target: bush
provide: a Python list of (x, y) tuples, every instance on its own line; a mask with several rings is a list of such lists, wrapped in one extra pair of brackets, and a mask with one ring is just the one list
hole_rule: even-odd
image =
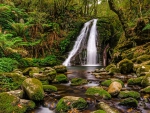
[(39, 65), (42, 66), (53, 66), (57, 64), (57, 59), (55, 55), (51, 55), (49, 56), (45, 57), (47, 58), (41, 59), (41, 60)]

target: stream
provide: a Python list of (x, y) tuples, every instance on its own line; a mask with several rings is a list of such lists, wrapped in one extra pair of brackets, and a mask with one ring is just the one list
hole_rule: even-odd
[[(100, 66), (69, 66), (71, 67), (67, 67), (68, 72), (72, 72), (70, 74), (66, 74), (70, 81), (73, 78), (83, 78), (88, 80), (88, 84), (83, 85), (79, 86), (71, 86), (70, 83), (56, 84), (49, 84), (56, 86), (58, 90), (59, 91), (55, 92), (49, 94), (47, 93), (44, 99), (44, 101), (37, 103), (37, 107), (33, 110), (26, 112), (29, 113), (56, 113), (55, 108), (57, 104), (58, 100), (64, 96), (75, 96), (82, 97), (87, 101), (88, 105), (88, 107), (80, 112), (83, 113), (90, 113), (91, 111), (98, 110), (97, 106), (98, 102), (102, 101), (105, 102), (111, 106), (117, 108), (122, 113), (150, 113), (150, 103), (146, 102), (148, 103), (143, 102), (144, 100), (144, 95), (141, 95), (141, 97), (139, 101), (139, 104), (137, 108), (132, 108), (119, 105), (120, 99), (116, 97), (111, 98), (110, 100), (106, 100), (99, 98), (95, 96), (91, 96), (85, 95), (85, 92), (87, 88), (92, 86), (96, 86), (100, 85), (100, 82), (106, 79), (108, 79), (108, 75), (103, 78), (101, 78), (97, 79), (91, 72), (98, 68), (103, 68)], [(139, 91), (140, 87), (136, 86), (132, 87), (128, 87), (126, 84), (123, 88), (123, 90), (127, 89), (130, 90)], [(114, 77), (120, 79), (121, 79), (125, 84), (128, 78), (123, 77), (119, 78), (116, 76)], [(130, 76), (129, 77), (130, 79)]]

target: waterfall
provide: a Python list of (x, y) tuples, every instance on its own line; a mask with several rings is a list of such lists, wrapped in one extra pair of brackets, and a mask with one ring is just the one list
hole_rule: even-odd
[(93, 22), (93, 24), (91, 28), (89, 37), (88, 41), (87, 50), (87, 65), (96, 65), (97, 63), (97, 50), (96, 46), (97, 32), (96, 23), (97, 25), (97, 19), (94, 19)]
[[(81, 48), (84, 44), (85, 42), (86, 44), (86, 39), (88, 36), (88, 41), (86, 51), (87, 51), (87, 55), (85, 57), (87, 58), (86, 65), (96, 65), (97, 63), (97, 50), (96, 46), (97, 32), (96, 26), (97, 22), (97, 19), (92, 19), (94, 20), (91, 20), (85, 23), (78, 37), (77, 36), (77, 40), (76, 40), (72, 50), (70, 52), (67, 59), (62, 63), (64, 64), (62, 65), (69, 66), (72, 64), (70, 63), (73, 58), (74, 57), (76, 57), (74, 56), (80, 53), (78, 52), (82, 49)], [(92, 23), (92, 27), (90, 26)]]

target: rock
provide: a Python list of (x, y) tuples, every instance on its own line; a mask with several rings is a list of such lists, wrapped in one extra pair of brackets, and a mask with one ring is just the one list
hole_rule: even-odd
[(20, 99), (19, 105), (22, 106), (26, 107), (27, 109), (27, 110), (35, 108), (35, 103), (31, 100)]
[(136, 59), (136, 63), (140, 64), (146, 61), (149, 61), (150, 57), (150, 55), (147, 55), (145, 54), (140, 56)]
[(53, 67), (56, 71), (58, 73), (62, 73), (67, 72), (67, 67), (63, 65), (58, 65)]
[(37, 79), (41, 81), (44, 81), (48, 79), (48, 76), (44, 75), (42, 74), (44, 73), (33, 73), (33, 76), (32, 77)]
[(71, 79), (71, 85), (80, 85), (87, 84), (89, 82), (85, 79), (79, 78), (75, 78)]
[(32, 78), (28, 78), (24, 80), (22, 84), (23, 88), (23, 89), (26, 93), (29, 98), (29, 99), (34, 100), (38, 100), (36, 101), (42, 100), (44, 96), (44, 92), (43, 89), (42, 84), (38, 79)]
[(145, 87), (145, 88), (140, 90), (140, 92), (146, 93), (150, 94), (150, 86), (149, 86)]
[(109, 70), (109, 74), (112, 75), (117, 74), (115, 73), (120, 73), (120, 72), (119, 68), (115, 67), (111, 67)]
[(138, 101), (136, 99), (132, 98), (128, 98), (121, 100), (122, 101), (118, 104), (131, 107), (137, 107), (138, 105)]
[(27, 68), (23, 71), (24, 76), (25, 75), (29, 75), (27, 76), (33, 77), (34, 72), (35, 73), (39, 73), (40, 71), (41, 70), (37, 67), (29, 67)]
[(56, 111), (59, 112), (66, 112), (71, 109), (75, 108), (78, 109), (84, 109), (87, 105), (87, 103), (83, 98), (79, 97), (70, 96), (66, 96), (62, 98), (58, 101), (58, 103), (56, 107)]
[(126, 98), (131, 97), (137, 99), (141, 98), (140, 97), (140, 93), (139, 93), (135, 91), (121, 91), (118, 96), (120, 98)]
[(133, 68), (133, 62), (132, 61), (127, 59), (124, 59), (120, 61), (117, 65), (118, 66), (120, 71), (122, 74), (126, 74), (132, 72)]
[(56, 87), (52, 85), (43, 85), (43, 90), (47, 92), (52, 92), (57, 91), (57, 87)]
[[(107, 104), (103, 102), (99, 102), (98, 104), (101, 110), (102, 109), (103, 110), (107, 113), (120, 113), (119, 110), (115, 109), (116, 108), (111, 107)], [(99, 113), (100, 113), (100, 112), (99, 111)]]
[(110, 64), (104, 69), (109, 72), (109, 69), (113, 67), (117, 67), (116, 66), (115, 64)]
[(6, 92), (13, 95), (19, 98), (23, 98), (24, 93), (23, 90), (14, 90), (12, 91)]
[(111, 83), (108, 89), (108, 93), (112, 95), (113, 96), (114, 96), (118, 95), (120, 91), (122, 88), (122, 87), (121, 83), (115, 81)]
[(144, 76), (141, 82), (141, 85), (145, 87), (150, 86), (150, 74), (146, 74), (148, 75)]
[(98, 96), (105, 99), (110, 99), (111, 97), (111, 95), (105, 90), (101, 87), (95, 86), (93, 87), (91, 87), (86, 90), (85, 94), (88, 95), (93, 95)]
[(58, 74), (58, 76), (57, 74), (53, 82), (58, 83), (67, 83), (68, 81), (68, 79), (66, 75), (62, 74)]
[(137, 76), (143, 76), (149, 73), (150, 73), (150, 65), (142, 65), (138, 67), (136, 71)]
[(130, 85), (141, 85), (142, 79), (143, 81), (143, 75), (142, 77), (132, 78), (128, 79), (127, 84)]
[(115, 81), (121, 83), (122, 86), (124, 86), (124, 84), (121, 80), (117, 79), (108, 79), (110, 80), (106, 80), (100, 83), (102, 84), (100, 85), (104, 86), (109, 87), (111, 83)]
[(107, 113), (103, 110), (97, 110), (95, 111), (89, 113)]

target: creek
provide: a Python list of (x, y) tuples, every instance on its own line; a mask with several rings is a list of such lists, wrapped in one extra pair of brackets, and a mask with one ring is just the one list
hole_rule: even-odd
[[(149, 113), (150, 109), (150, 103), (145, 102), (144, 100), (144, 96), (142, 93), (140, 98), (138, 107), (136, 108), (132, 108), (119, 105), (120, 99), (116, 97), (114, 97), (109, 100), (105, 100), (96, 96), (89, 96), (85, 95), (85, 92), (88, 87), (95, 86), (99, 86), (101, 81), (108, 79), (108, 77), (108, 76), (103, 76), (102, 78), (95, 78), (95, 77), (91, 72), (95, 70), (97, 68), (102, 68), (102, 66), (70, 66), (68, 67), (67, 68), (68, 72), (72, 72), (70, 74), (66, 74), (70, 81), (73, 78), (77, 78), (77, 77), (86, 79), (88, 80), (88, 84), (77, 86), (71, 86), (70, 83), (56, 84), (50, 84), (55, 86), (59, 89), (57, 90), (59, 91), (51, 93), (47, 93), (43, 101), (37, 103), (37, 107), (33, 110), (26, 112), (29, 113), (56, 113), (55, 108), (59, 99), (65, 96), (75, 96), (82, 97), (87, 101), (88, 105), (88, 107), (80, 112), (83, 113), (90, 113), (91, 111), (98, 110), (97, 105), (100, 101), (106, 102), (109, 105), (115, 108), (120, 109), (118, 110), (122, 113)], [(131, 78), (131, 76), (130, 75), (126, 77), (126, 75), (121, 75), (123, 76), (109, 76), (110, 77), (112, 78), (116, 78), (120, 79), (126, 84), (127, 79)], [(138, 86), (134, 86), (130, 87), (126, 85), (123, 87), (123, 90), (130, 90), (139, 91), (141, 88)]]

